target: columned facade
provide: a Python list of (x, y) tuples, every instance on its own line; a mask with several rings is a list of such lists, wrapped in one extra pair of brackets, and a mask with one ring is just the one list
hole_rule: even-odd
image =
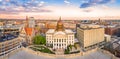
[[(74, 45), (74, 33), (70, 30), (66, 29), (65, 32), (60, 31), (56, 32), (55, 31), (56, 30), (53, 29), (51, 29), (47, 31), (46, 36), (47, 45), (52, 45), (53, 47), (53, 49), (57, 49), (61, 48), (62, 49), (66, 49), (68, 45)], [(52, 31), (53, 31), (55, 32), (49, 33)], [(69, 32), (69, 33), (68, 34), (68, 32)]]
[(51, 46), (49, 45), (51, 45), (53, 49), (66, 49), (68, 45), (74, 45), (74, 32), (72, 30), (68, 29), (64, 29), (63, 22), (62, 24), (61, 17), (59, 21), (58, 21), (56, 29), (49, 29), (46, 33), (46, 41), (47, 45)]

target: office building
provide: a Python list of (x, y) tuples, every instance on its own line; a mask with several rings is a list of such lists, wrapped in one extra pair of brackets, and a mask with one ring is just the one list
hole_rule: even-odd
[(98, 25), (82, 24), (80, 25), (81, 24), (77, 24), (76, 31), (77, 29), (77, 37), (80, 43), (81, 47), (83, 47), (83, 49), (90, 49), (95, 47), (99, 45), (102, 45), (104, 42), (104, 28), (102, 28)]

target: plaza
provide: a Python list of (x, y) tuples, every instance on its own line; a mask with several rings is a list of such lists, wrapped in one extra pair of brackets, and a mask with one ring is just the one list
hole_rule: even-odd
[(13, 55), (8, 58), (9, 59), (111, 59), (111, 57), (107, 55), (102, 53), (102, 52), (97, 51), (84, 56), (79, 56), (75, 55), (77, 56), (72, 56), (68, 57), (69, 55), (67, 57), (63, 56), (54, 56), (42, 55), (43, 54), (38, 55), (32, 54), (23, 50), (21, 51), (20, 51)]

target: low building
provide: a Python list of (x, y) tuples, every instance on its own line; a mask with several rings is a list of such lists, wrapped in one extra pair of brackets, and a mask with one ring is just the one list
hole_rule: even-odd
[(3, 26), (4, 24), (4, 22), (0, 22), (0, 26)]
[(105, 34), (111, 35), (111, 36), (116, 34), (118, 30), (118, 28), (116, 27), (106, 27), (105, 30)]
[(111, 36), (106, 34), (105, 33), (105, 38), (106, 42), (110, 42), (111, 38)]

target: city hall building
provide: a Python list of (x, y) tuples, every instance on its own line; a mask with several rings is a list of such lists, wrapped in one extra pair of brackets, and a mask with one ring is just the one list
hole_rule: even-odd
[(53, 49), (66, 49), (68, 45), (74, 45), (74, 32), (73, 31), (69, 29), (65, 29), (61, 20), (61, 17), (57, 23), (56, 29), (49, 29), (46, 33), (46, 41), (47, 45), (52, 45)]

